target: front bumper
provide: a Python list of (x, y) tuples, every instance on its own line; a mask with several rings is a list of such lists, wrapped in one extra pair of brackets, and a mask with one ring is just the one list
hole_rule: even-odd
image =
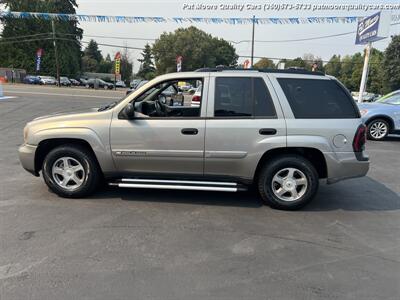
[(21, 164), (25, 170), (38, 177), (39, 175), (40, 174), (36, 171), (35, 164), (35, 156), (37, 148), (37, 146), (26, 144), (24, 144), (19, 147), (18, 153), (19, 151), (19, 157)]
[(330, 152), (324, 154), (327, 165), (328, 174), (327, 183), (332, 184), (342, 180), (353, 178), (362, 177), (368, 173), (369, 169), (370, 162), (368, 157), (364, 155), (364, 160), (361, 161), (357, 159), (355, 154), (352, 152)]

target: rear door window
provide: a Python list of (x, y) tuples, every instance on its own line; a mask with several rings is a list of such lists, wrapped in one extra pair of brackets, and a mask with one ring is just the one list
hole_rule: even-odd
[(236, 117), (247, 118), (257, 117), (261, 118), (264, 117), (268, 118), (277, 116), (271, 96), (263, 79), (262, 78), (246, 77), (217, 77), (216, 82), (214, 112), (214, 117)]
[(282, 88), (294, 114), (295, 118), (302, 119), (335, 119), (358, 118), (359, 116), (357, 109), (353, 99), (348, 94), (340, 84), (333, 80), (309, 79), (278, 78), (278, 81)]

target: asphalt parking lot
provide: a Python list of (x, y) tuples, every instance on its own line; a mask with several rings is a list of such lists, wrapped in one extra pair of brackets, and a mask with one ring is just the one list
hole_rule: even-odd
[(59, 198), (48, 191), (41, 178), (35, 178), (23, 170), (19, 164), (17, 150), (23, 139), (22, 131), (25, 123), (40, 115), (96, 106), (110, 102), (123, 96), (125, 91), (92, 91), (88, 90), (23, 86), (4, 86), (6, 96), (17, 97), (0, 101), (0, 299), (161, 299), (400, 299), (400, 137), (393, 136), (384, 142), (368, 142), (367, 148), (372, 162), (368, 177), (350, 180), (329, 186), (323, 185), (315, 201), (302, 211), (292, 212), (275, 211), (265, 206), (251, 193), (232, 194), (200, 192), (104, 189), (90, 199), (67, 200)]

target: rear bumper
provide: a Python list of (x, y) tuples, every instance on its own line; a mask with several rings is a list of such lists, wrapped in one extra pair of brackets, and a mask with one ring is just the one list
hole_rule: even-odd
[(39, 176), (39, 175), (35, 168), (35, 156), (37, 148), (37, 146), (26, 144), (24, 144), (19, 147), (18, 153), (19, 151), (19, 157), (21, 164), (25, 170), (34, 175), (35, 176)]
[(370, 162), (368, 157), (364, 155), (364, 160), (361, 161), (357, 159), (355, 154), (351, 152), (341, 152), (333, 153), (335, 152), (324, 153), (324, 154), (327, 165), (328, 174), (327, 183), (332, 184), (342, 180), (353, 178), (362, 177), (368, 173), (369, 169)]

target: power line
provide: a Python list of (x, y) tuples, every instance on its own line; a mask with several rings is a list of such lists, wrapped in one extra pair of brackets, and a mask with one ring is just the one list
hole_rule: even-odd
[[(301, 61), (308, 62), (312, 62), (310, 60), (304, 59), (300, 57), (294, 58), (282, 58), (274, 57), (258, 56), (254, 56), (254, 58), (262, 59), (264, 58), (272, 60), (276, 60), (280, 61), (284, 60), (289, 61), (293, 61), (299, 58), (303, 60)], [(362, 62), (355, 62), (351, 61), (347, 62), (341, 61), (337, 61), (339, 62), (334, 62), (334, 64), (347, 64), (345, 63), (354, 64), (359, 64), (363, 65), (364, 64), (363, 60)], [(239, 57), (244, 58), (251, 58), (251, 56), (247, 55), (238, 55)], [(329, 63), (330, 61), (331, 60), (326, 61), (328, 60), (316, 59), (319, 61), (325, 63)], [(370, 64), (374, 64), (381, 65), (384, 63), (382, 62), (370, 62)], [(315, 61), (313, 59), (312, 63), (313, 62)]]
[[(297, 42), (314, 40), (332, 38), (337, 37), (344, 36), (356, 33), (356, 31), (352, 31), (348, 32), (329, 35), (317, 36), (305, 38), (296, 39), (276, 40), (255, 40), (255, 42), (260, 43), (278, 43)], [(83, 34), (85, 37), (102, 38), (124, 40), (151, 41), (158, 40), (155, 38), (131, 37), (112, 36)], [(40, 36), (50, 35), (53, 33), (43, 33), (28, 35), (19, 36), (13, 37), (1, 38), (0, 43), (5, 40), (15, 40), (33, 37)], [(243, 40), (237, 41), (229, 40), (227, 41), (236, 44), (251, 42), (251, 40)], [(77, 34), (61, 33), (55, 33), (59, 36), (77, 36)], [(105, 46), (113, 46), (123, 48), (127, 47), (116, 45), (108, 44), (98, 44)], [(128, 47), (130, 49), (139, 50), (143, 50), (142, 48), (134, 47)], [(391, 26), (399, 25), (400, 22), (396, 22), (391, 24)]]
[[(95, 35), (90, 35), (84, 34), (82, 35), (86, 37), (101, 38), (114, 39), (127, 40), (131, 40), (148, 41), (154, 41), (157, 39), (153, 38), (149, 38), (133, 37), (123, 37), (113, 36)], [(70, 34), (66, 33), (61, 35), (65, 35), (76, 36), (75, 34)]]
[[(97, 43), (99, 45), (107, 47), (122, 48), (130, 49), (135, 50), (144, 50), (144, 48), (133, 47), (125, 45), (115, 45), (111, 44)], [(91, 42), (85, 41), (80, 41), (85, 44), (89, 44)]]
[[(255, 42), (262, 43), (278, 43), (293, 42), (306, 41), (322, 39), (330, 38), (335, 37), (343, 36), (352, 34), (356, 33), (356, 31), (353, 31), (349, 32), (331, 35), (321, 36), (306, 38), (298, 39), (278, 40), (255, 40)], [(245, 42), (251, 42), (251, 40), (244, 40), (236, 42), (234, 41), (229, 41), (236, 44), (239, 44)]]
[(11, 40), (27, 38), (31, 37), (42, 36), (49, 35), (52, 33), (38, 33), (40, 34), (35, 34), (19, 36), (11, 37), (2, 37), (1, 36), (0, 41), (3, 40)]
[(22, 43), (37, 41), (50, 40), (54, 39), (51, 37), (44, 37), (46, 38), (42, 38), (28, 39), (22, 40), (6, 41), (4, 42), (0, 40), (0, 45), (5, 44)]
[[(125, 45), (106, 44), (102, 43), (98, 43), (98, 45), (107, 47), (118, 48), (124, 48), (134, 50), (144, 50), (144, 48), (133, 47)], [(48, 38), (36, 39), (24, 40), (20, 41), (2, 42), (0, 40), (0, 44), (8, 44), (22, 42), (27, 42), (45, 40), (54, 40), (52, 39), (54, 38), (50, 37)], [(283, 60), (292, 61), (296, 59), (297, 58), (290, 58), (274, 57), (258, 56), (254, 56), (254, 58), (260, 59), (265, 58), (273, 60)], [(78, 41), (73, 39), (63, 38), (56, 37), (56, 40), (71, 42), (81, 45), (79, 43), (88, 44), (91, 42), (87, 41)], [(243, 58), (251, 58), (251, 56), (247, 55), (238, 55), (238, 57)], [(363, 64), (363, 62), (350, 62), (348, 63), (355, 64)], [(369, 62), (371, 63), (369, 64), (376, 64), (381, 65), (382, 63)], [(321, 60), (323, 63), (327, 63), (331, 61)], [(338, 63), (342, 64), (347, 62), (340, 61), (336, 63)], [(308, 61), (303, 59), (303, 61)]]

